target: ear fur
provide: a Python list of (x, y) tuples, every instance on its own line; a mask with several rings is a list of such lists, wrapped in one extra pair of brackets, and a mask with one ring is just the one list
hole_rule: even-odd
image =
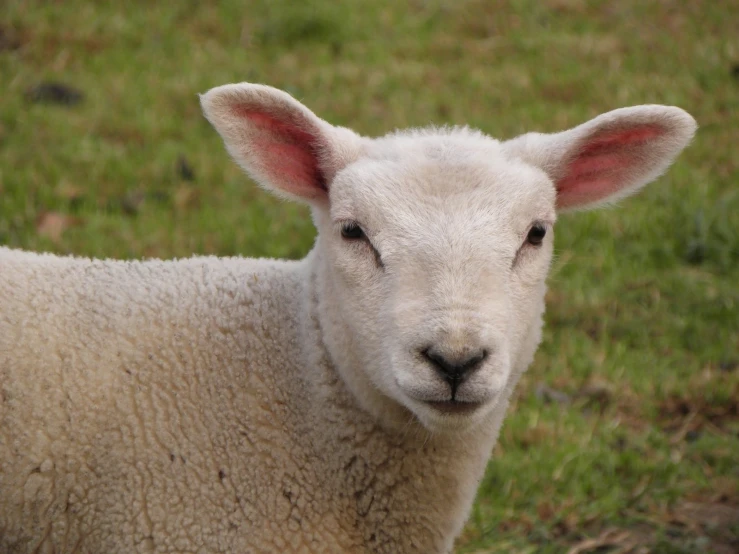
[(358, 156), (361, 138), (348, 129), (332, 126), (285, 92), (265, 85), (242, 83), (215, 87), (199, 97), (206, 117), (222, 137), (230, 154), (245, 171), (262, 186), (288, 198), (320, 204), (327, 203), (330, 183), (338, 172)]
[(557, 190), (557, 209), (561, 211), (592, 208), (602, 203), (614, 201), (634, 193), (663, 173), (691, 140), (697, 127), (695, 120), (681, 108), (657, 105), (644, 105), (635, 107), (618, 109), (599, 116), (570, 130), (553, 134), (529, 133), (503, 143), (505, 151), (545, 171), (553, 181)]

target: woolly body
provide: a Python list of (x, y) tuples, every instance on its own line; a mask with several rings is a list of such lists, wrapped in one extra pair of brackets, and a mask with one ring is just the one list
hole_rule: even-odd
[[(263, 185), (311, 204), (319, 236), (311, 253), (301, 262), (213, 257), (174, 261), (95, 261), (0, 249), (0, 548), (4, 552), (449, 552), (466, 519), (513, 390), (539, 343), (546, 275), (552, 251), (552, 232), (534, 244), (530, 239), (531, 226), (553, 225), (555, 206), (580, 207), (637, 189), (663, 170), (692, 137), (694, 122), (681, 109), (656, 107), (609, 114), (548, 142), (545, 134), (502, 143), (465, 129), (392, 135), (373, 141), (327, 124), (283, 92), (257, 85), (231, 85), (210, 91), (203, 99), (205, 111), (235, 158)], [(350, 241), (339, 228), (360, 218), (363, 231)], [(472, 348), (485, 348), (472, 366), (446, 363), (469, 356)]]
[(0, 328), (0, 380), (2, 387), (0, 450), (0, 532), (4, 552), (56, 551), (61, 552), (281, 552), (444, 551), (461, 524), (493, 442), (494, 428), (475, 441), (442, 441), (412, 428), (400, 435), (384, 433), (353, 401), (327, 361), (318, 326), (315, 281), (308, 258), (305, 262), (205, 258), (168, 262), (105, 262), (20, 253), (0, 248), (2, 316)]

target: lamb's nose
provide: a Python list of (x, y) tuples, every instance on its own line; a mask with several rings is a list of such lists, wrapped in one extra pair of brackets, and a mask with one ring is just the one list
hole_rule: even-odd
[(451, 385), (453, 392), (455, 392), (457, 387), (472, 373), (479, 368), (482, 363), (488, 356), (488, 351), (482, 348), (471, 351), (466, 351), (460, 355), (451, 355), (442, 353), (441, 351), (432, 346), (421, 351), (421, 353), (437, 372), (447, 383)]

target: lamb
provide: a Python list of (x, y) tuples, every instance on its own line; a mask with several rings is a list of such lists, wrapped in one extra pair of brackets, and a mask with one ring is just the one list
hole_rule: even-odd
[(552, 255), (556, 213), (593, 207), (629, 195), (662, 174), (695, 133), (695, 120), (680, 108), (654, 105), (617, 109), (567, 131), (499, 141), (467, 128), (426, 128), (369, 139), (323, 121), (288, 94), (268, 86), (243, 83), (216, 87), (200, 97), (205, 115), (221, 135), (230, 154), (260, 185), (276, 193), (309, 204), (318, 233), (314, 248), (302, 261), (204, 257), (170, 261), (102, 261), (0, 249), (0, 552), (119, 553), (146, 552), (251, 553), (263, 552), (450, 553), (467, 517), (513, 391), (540, 341), (546, 277)]

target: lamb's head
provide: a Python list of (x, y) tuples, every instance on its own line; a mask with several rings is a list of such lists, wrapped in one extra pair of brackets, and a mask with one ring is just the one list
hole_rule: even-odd
[(468, 129), (410, 131), (371, 140), (326, 123), (284, 92), (261, 85), (242, 84), (217, 87), (201, 97), (205, 114), (222, 136), (230, 153), (261, 185), (288, 197), (309, 202), (320, 237), (314, 254), (321, 290), (320, 319), (328, 352), (343, 379), (363, 407), (385, 422), (403, 424), (412, 414), (431, 431), (470, 429), (487, 418), (530, 362), (539, 340), (546, 278), (552, 254), (553, 228), (557, 211), (590, 207), (631, 194), (662, 173), (693, 136), (696, 124), (690, 115), (676, 107), (644, 106), (611, 111), (571, 130), (555, 134), (528, 134), (503, 143)]

